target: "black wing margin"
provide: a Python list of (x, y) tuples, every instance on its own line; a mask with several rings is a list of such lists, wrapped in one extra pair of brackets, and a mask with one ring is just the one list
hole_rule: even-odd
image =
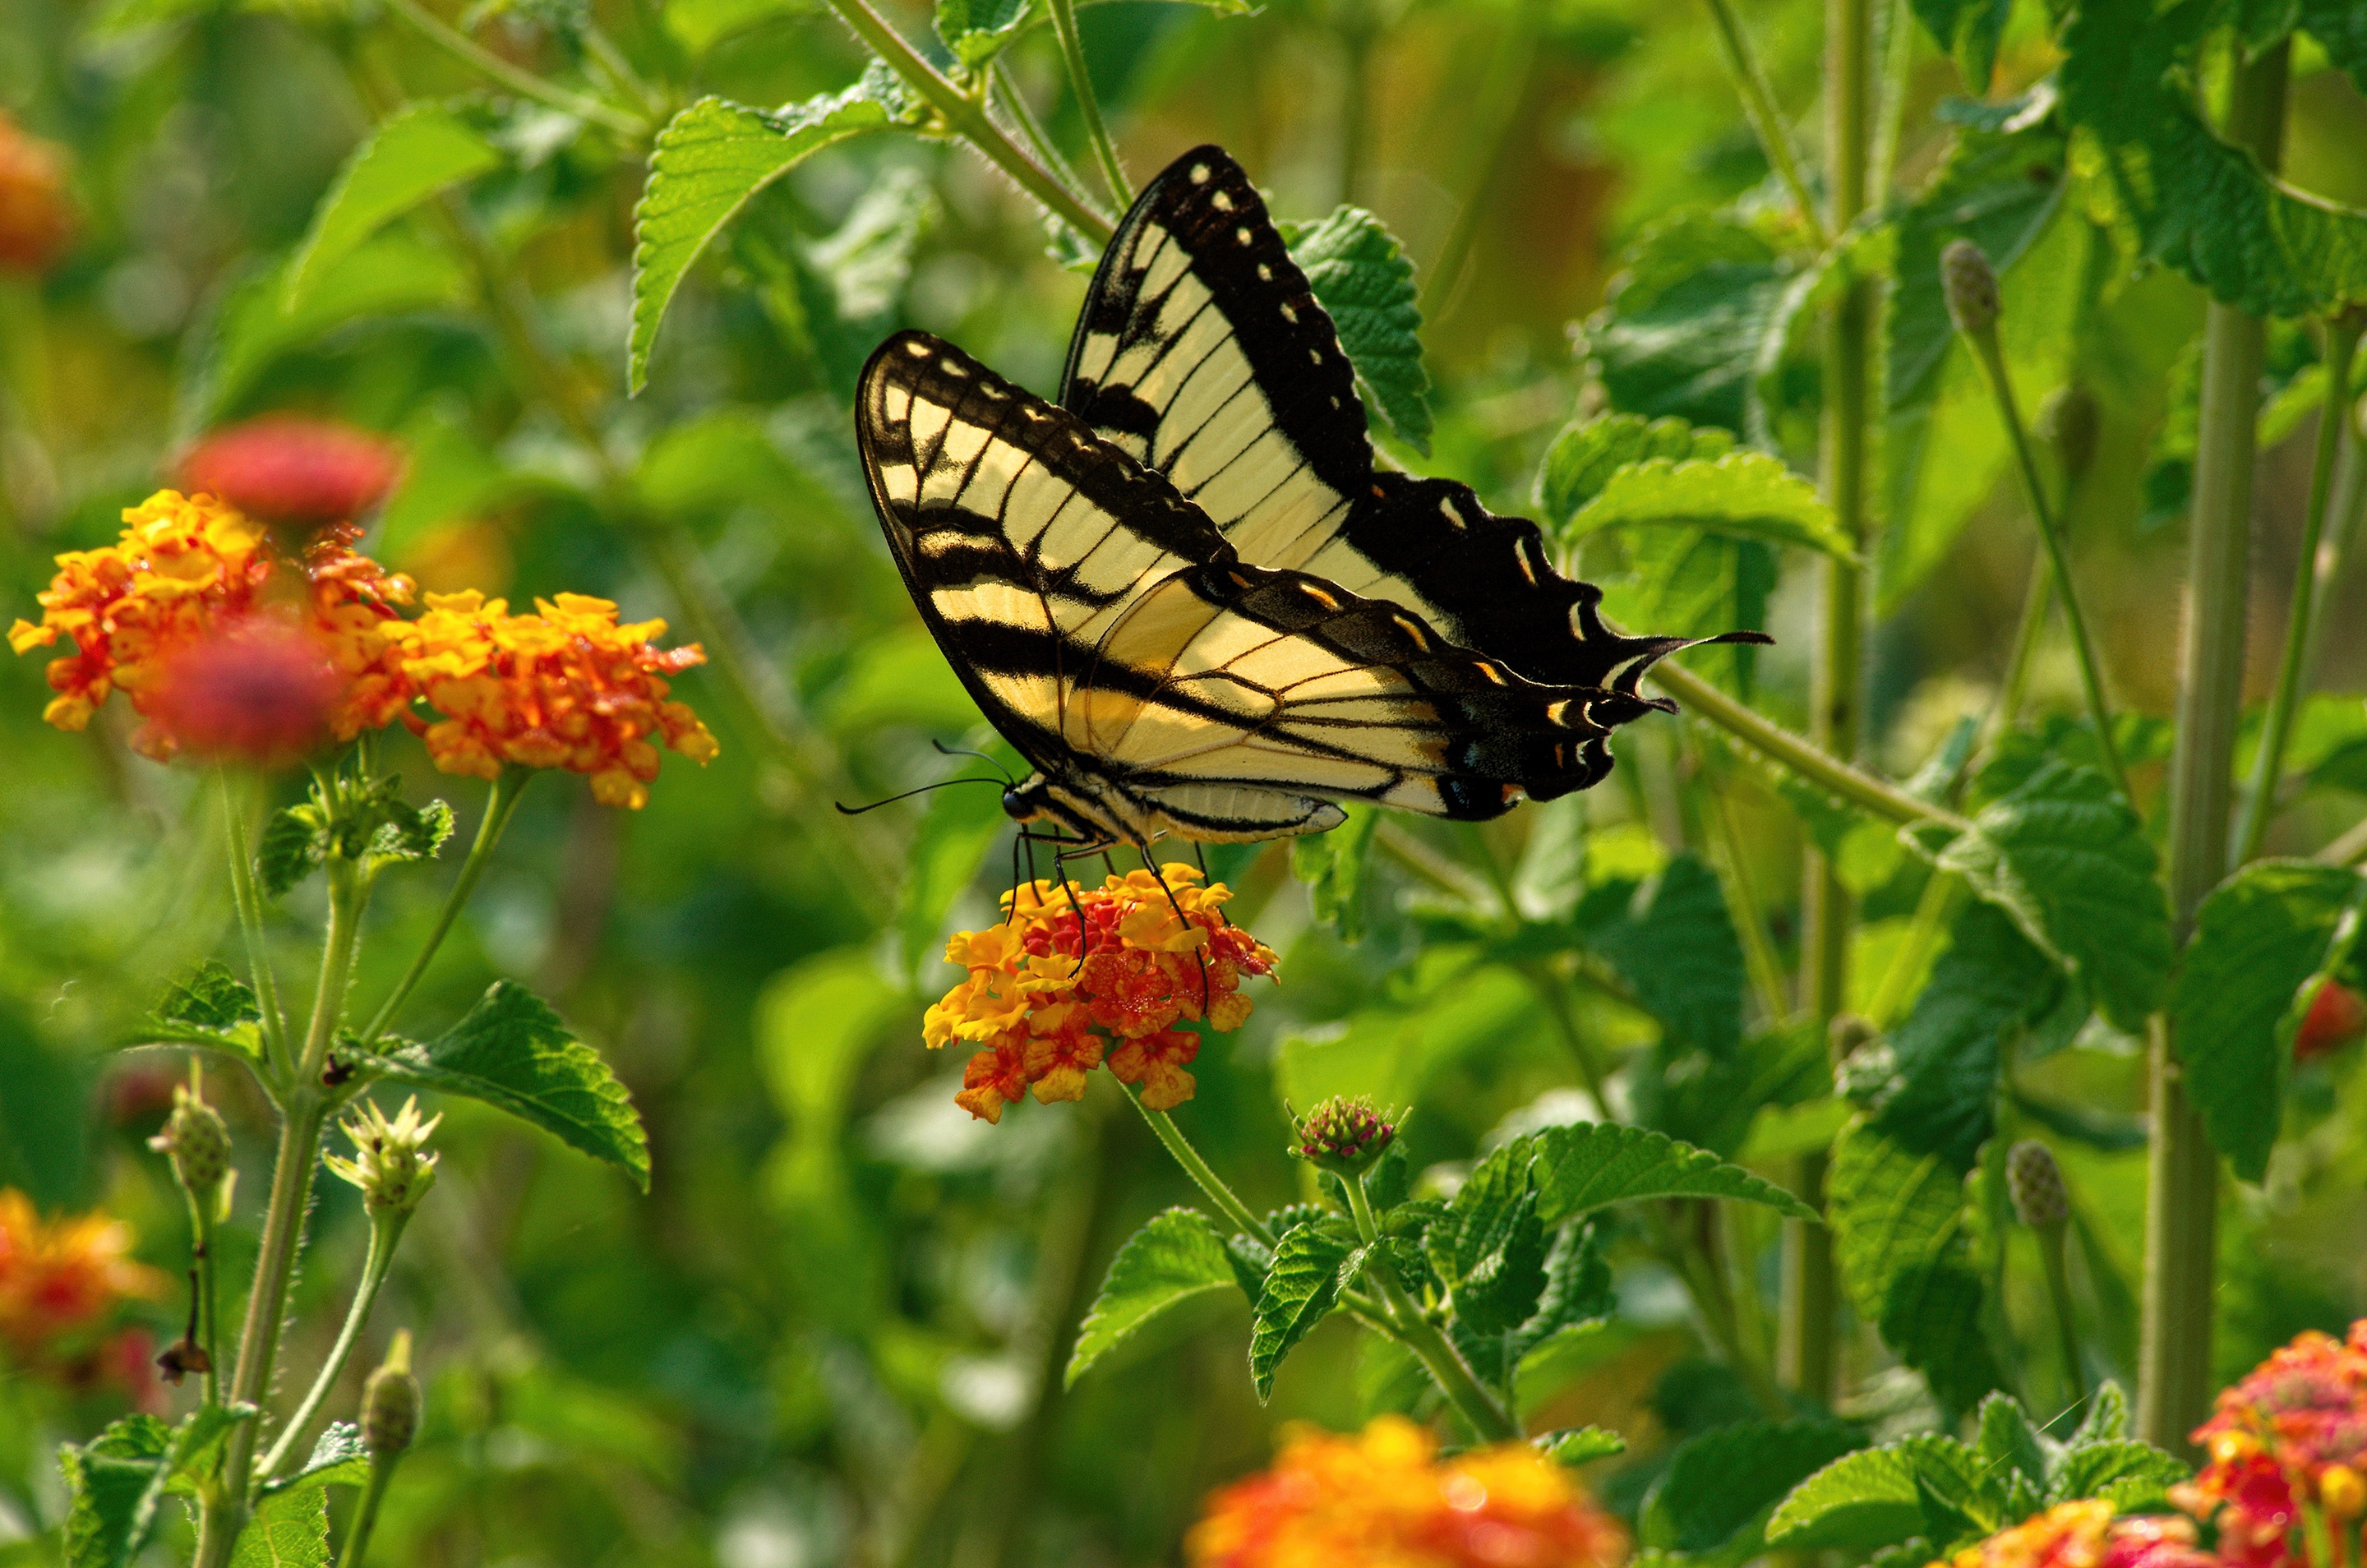
[(1104, 436), (1171, 479), (1253, 565), (1308, 571), (1366, 597), (1393, 601), (1423, 617), (1445, 638), (1489, 653), (1539, 684), (1604, 687), (1629, 696), (1656, 660), (1698, 641), (1766, 642), (1753, 631), (1704, 639), (1621, 636), (1601, 621), (1599, 588), (1557, 571), (1535, 522), (1490, 513), (1467, 484), (1377, 469), (1351, 362), (1244, 170), (1219, 148), (1205, 145), (1184, 154), (1148, 185), (1120, 224), (1086, 294), (1064, 372), (1061, 403)]

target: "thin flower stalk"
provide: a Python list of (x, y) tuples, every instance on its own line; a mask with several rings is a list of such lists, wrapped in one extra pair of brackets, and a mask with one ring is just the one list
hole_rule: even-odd
[(392, 12), (431, 42), (511, 91), (592, 122), (639, 142), (649, 136), (652, 126), (646, 118), (623, 111), (599, 99), (561, 87), (514, 64), (470, 39), (413, 0), (389, 0)]
[(1789, 126), (1777, 107), (1766, 74), (1729, 0), (1705, 0), (1720, 41), (1721, 56), (1747, 118), (1767, 161), (1785, 187), (1812, 247), (1820, 252), (1830, 243), (1830, 233), (1806, 183)]
[(503, 769), (493, 783), (476, 836), (431, 930), (412, 963), (360, 1033), (363, 1047), (372, 1046), (387, 1032), (399, 1010), (425, 973), (455, 921), (470, 899), (515, 809), (532, 771), (513, 764)]
[(268, 1481), (297, 1455), (300, 1437), (309, 1428), (346, 1366), (391, 1269), (395, 1247), (409, 1217), (407, 1213), (390, 1213), (373, 1217), (363, 1269), (341, 1329), (309, 1390), (255, 1469), (258, 1477)]
[(1131, 204), (1133, 191), (1110, 138), (1085, 59), (1076, 17), (1074, 0), (1049, 0), (1049, 10), (1066, 69), (1095, 159), (1111, 193), (1120, 209)]
[(294, 1065), (289, 1055), (286, 1021), (262, 923), (260, 894), (255, 877), (254, 863), (246, 834), (243, 805), (226, 768), (216, 771), (221, 795), (233, 900), (249, 961), (250, 974), (262, 1016), (260, 1027), (268, 1063), (278, 1075), (291, 1072)]

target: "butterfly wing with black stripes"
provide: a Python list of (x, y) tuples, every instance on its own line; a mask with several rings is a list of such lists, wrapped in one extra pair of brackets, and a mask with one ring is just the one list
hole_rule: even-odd
[[(1182, 156), (1146, 186), (1120, 225), (1091, 284), (1070, 347), (1060, 400), (1091, 428), (1166, 478), (1206, 514), (1246, 562), (1307, 571), (1355, 593), (1401, 604), (1450, 640), (1488, 652), (1534, 682), (1610, 688), (1630, 694), (1651, 662), (1693, 639), (1618, 636), (1598, 617), (1599, 589), (1556, 571), (1535, 523), (1489, 513), (1467, 485), (1376, 468), (1353, 369), (1334, 329), (1242, 169), (1220, 149), (1206, 145)], [(1766, 640), (1749, 632), (1709, 640)]]
[(1588, 786), (1608, 771), (1607, 735), (1645, 705), (1631, 694), (1532, 684), (1493, 660), (1452, 644), (1400, 605), (1369, 600), (1308, 573), (1246, 565), (1197, 506), (1064, 411), (1032, 397), (940, 340), (907, 332), (883, 344), (864, 370), (857, 396), (857, 437), (883, 527), (923, 616), (983, 712), (1038, 773), (1014, 794), (1085, 839), (1141, 843), (1168, 833), (1198, 840), (1258, 839), (1325, 829), (1341, 819), (1336, 801), (1362, 798), (1459, 818), (1495, 817), (1523, 795), (1544, 798)]

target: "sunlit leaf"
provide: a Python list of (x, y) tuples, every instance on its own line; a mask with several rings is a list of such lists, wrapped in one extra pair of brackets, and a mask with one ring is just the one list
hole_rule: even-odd
[(1586, 950), (1610, 963), (1640, 1008), (1659, 1021), (1673, 1043), (1701, 1047), (1716, 1055), (1731, 1055), (1739, 1043), (1746, 976), (1741, 946), (1716, 874), (1697, 856), (1686, 852), (1637, 889), (1620, 919), (1580, 932)]
[(325, 1491), (320, 1485), (305, 1485), (269, 1495), (261, 1501), (241, 1531), (230, 1561), (230, 1568), (324, 1568), (328, 1562), (328, 1517)]
[(1753, 1422), (1716, 1428), (1682, 1442), (1645, 1497), (1637, 1517), (1638, 1543), (1648, 1548), (1683, 1552), (1697, 1562), (1738, 1562), (1763, 1549), (1765, 1519), (1796, 1485), (1840, 1456), (1865, 1446), (1863, 1431), (1828, 1421)]
[(1787, 283), (1776, 248), (1750, 228), (1722, 214), (1689, 210), (1647, 227), (1625, 254), (1605, 306), (1588, 321), (1582, 345), (1615, 411), (1649, 417), (1670, 416), (1740, 434), (1747, 428), (1758, 354)]
[(1945, 1436), (1916, 1436), (1888, 1446), (1847, 1454), (1806, 1479), (1785, 1498), (1770, 1519), (1766, 1532), (1769, 1544), (1782, 1551), (1834, 1550), (1863, 1553), (1931, 1533), (1928, 1502), (1937, 1501), (1960, 1516), (1968, 1507), (1987, 1513), (1981, 1495), (1988, 1479), (1981, 1462), (1966, 1446)]
[[(1549, 1226), (1618, 1202), (1662, 1197), (1720, 1198), (1762, 1204), (1793, 1218), (1814, 1220), (1819, 1216), (1791, 1193), (1703, 1150), (1680, 1143), (1661, 1134), (1637, 1127), (1583, 1122), (1551, 1128), (1521, 1141), (1534, 1153), (1540, 1219)], [(1490, 1160), (1506, 1156), (1501, 1149)]]
[(499, 166), (503, 154), (480, 132), (445, 105), (424, 103), (410, 106), (386, 120), (351, 154), (314, 213), (313, 221), (286, 276), (286, 308), (294, 310), (322, 276), (382, 226), (443, 191)]
[(1428, 400), (1430, 380), (1422, 364), (1419, 332), (1421, 322), (1410, 264), (1398, 241), (1374, 215), (1360, 209), (1342, 207), (1319, 223), (1288, 231), (1290, 254), (1307, 275), (1312, 293), (1332, 319), (1371, 409), (1389, 433), (1426, 455), (1433, 423)]
[(1155, 1216), (1122, 1245), (1080, 1330), (1062, 1382), (1070, 1387), (1088, 1371), (1156, 1317), (1188, 1302), (1237, 1284), (1223, 1242), (1205, 1216), (1194, 1210), (1175, 1207)]
[(1713, 460), (1646, 459), (1619, 468), (1569, 520), (1564, 536), (1574, 540), (1603, 529), (1693, 528), (1727, 537), (1806, 547), (1845, 560), (1856, 558), (1814, 485), (1772, 457), (1754, 451), (1734, 451)]
[(1250, 1360), (1253, 1384), (1262, 1403), (1269, 1393), (1276, 1369), (1305, 1335), (1333, 1310), (1342, 1285), (1360, 1268), (1363, 1255), (1353, 1228), (1344, 1217), (1334, 1216), (1295, 1227), (1281, 1236), (1255, 1307)]

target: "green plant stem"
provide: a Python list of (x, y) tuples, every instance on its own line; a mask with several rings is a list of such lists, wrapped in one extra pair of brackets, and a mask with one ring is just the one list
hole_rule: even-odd
[(668, 107), (663, 96), (640, 74), (605, 29), (593, 22), (582, 28), (580, 35), (584, 50), (618, 85), (634, 98), (653, 122), (667, 117)]
[(2056, 1326), (2067, 1389), (2074, 1410), (2086, 1404), (2090, 1393), (2084, 1368), (2068, 1280), (2066, 1252), (2067, 1225), (2060, 1221), (2034, 1231), (2049, 1302)]
[(1054, 145), (1000, 59), (990, 64), (989, 90), (991, 96), (999, 86), (1005, 111), (1019, 129), (1032, 152), (1063, 186), (1082, 201), (1082, 182)]
[(1706, 764), (1703, 770), (1713, 840), (1722, 862), (1720, 883), (1744, 953), (1747, 972), (1767, 1021), (1775, 1023), (1790, 1016), (1793, 1009), (1784, 971), (1764, 920), (1761, 904), (1749, 861), (1749, 846), (1735, 815), (1730, 792), (1731, 773), (1727, 765), (1709, 764), (1708, 753), (1698, 747), (1695, 753)]
[(2367, 522), (2367, 452), (2362, 452), (2362, 439), (2356, 403), (2342, 413), (2343, 438), (2337, 468), (2327, 537), (2320, 547), (2314, 586), (2313, 610), (2304, 660), (2304, 679), (2314, 678), (2329, 609), (2344, 586), (2362, 527)]
[[(191, 1215), (193, 1289), (197, 1343), (206, 1361), (201, 1386), (201, 1403), (209, 1406), (221, 1404), (222, 1364), (219, 1320), (218, 1270), (214, 1257), (221, 1188), (210, 1194), (185, 1192)], [(190, 1095), (199, 1097), (202, 1085), (202, 1061), (192, 1057)]]
[(1677, 1200), (1667, 1205), (1670, 1214), (1693, 1220), (1690, 1230), (1656, 1215), (1652, 1224), (1663, 1261), (1682, 1280), (1714, 1344), (1770, 1419), (1784, 1420), (1792, 1414), (1760, 1348), (1750, 1344), (1742, 1331), (1736, 1300), (1726, 1270), (1715, 1203), (1704, 1201)]
[[(1455, 1346), (1406, 1293), (1387, 1261), (1376, 1251), (1369, 1254), (1364, 1275), (1373, 1284), (1386, 1319), (1399, 1339), (1419, 1359), (1452, 1405), (1484, 1442), (1518, 1441), (1524, 1434), (1518, 1421), (1479, 1381)], [(1360, 1178), (1343, 1181), (1356, 1229), (1368, 1248), (1380, 1239), (1377, 1224)]]
[(1339, 203), (1354, 204), (1364, 182), (1363, 174), (1371, 131), (1370, 54), (1376, 28), (1369, 9), (1373, 0), (1342, 0), (1335, 26), (1342, 53), (1342, 80), (1336, 170)]
[(1085, 59), (1072, 0), (1049, 0), (1049, 10), (1072, 92), (1085, 125), (1089, 141), (1104, 181), (1120, 209), (1131, 205), (1132, 191), (1107, 130)]
[(1891, 961), (1867, 1009), (1867, 1021), (1877, 1032), (1889, 1030), (1903, 1018), (1912, 999), (1911, 991), (1924, 973), (1941, 937), (1962, 906), (1967, 888), (1960, 876), (1935, 869), (1921, 893), (1908, 931)]
[(2073, 645), (2090, 715), (2098, 731), (2099, 746), (2116, 787), (2127, 801), (2135, 798), (2119, 751), (2099, 660), (2078, 600), (2061, 526), (2046, 499), (2034, 453), (2017, 407), (1996, 326), (1991, 322), (1985, 331), (1966, 333), (1984, 372), (2017, 462), (2025, 500), (2044, 547)]
[[(2167, 883), (2176, 937), (2182, 945), (2199, 903), (2226, 873), (2234, 750), (2244, 664), (2252, 469), (2264, 337), (2263, 322), (2215, 300), (2207, 307), (2202, 369), (2188, 582), (2174, 746), (2169, 766)], [(2153, 1127), (2149, 1145), (2146, 1249), (2142, 1292), (2135, 1437), (2175, 1453), (2191, 1454), (2187, 1436), (2209, 1413), (2218, 1176), (2216, 1159), (2183, 1089), (2175, 1041), (2158, 1018), (2150, 1041), (2149, 1081)], [(2225, 136), (2273, 173), (2280, 164), (2289, 45), (2281, 43), (2235, 72)]]
[(1720, 40), (1723, 59), (1747, 118), (1769, 164), (1784, 186), (1814, 248), (1821, 252), (1830, 242), (1830, 231), (1822, 220), (1802, 173), (1789, 127), (1775, 104), (1771, 85), (1729, 0), (1705, 0)]
[(1869, 157), (1868, 189), (1878, 197), (1888, 192), (1894, 180), (1902, 124), (1912, 82), (1917, 25), (1903, 0), (1885, 0), (1884, 59), (1874, 143)]
[[(338, 859), (328, 866), (329, 916), (322, 967), (303, 1049), (281, 1108), (281, 1123), (254, 1282), (249, 1294), (230, 1397), (232, 1402), (260, 1405), (269, 1389), (330, 1100), (318, 1083), (349, 986), (368, 891), (355, 863)], [(260, 1421), (241, 1422), (225, 1440), (221, 1493), (202, 1509), (195, 1568), (224, 1568), (250, 1511), (253, 1457)]]
[(2258, 856), (2275, 812), (2284, 758), (2295, 713), (2308, 684), (2307, 664), (2315, 616), (2319, 549), (2328, 514), (2335, 465), (2350, 403), (2350, 367), (2361, 337), (2361, 317), (2347, 312), (2325, 323), (2325, 365), (2328, 378), (2327, 400), (2318, 425), (2299, 558), (2282, 660), (2255, 759), (2231, 864), (2238, 867)]
[(476, 836), (434, 924), (416, 956), (359, 1035), (364, 1047), (374, 1045), (391, 1026), (397, 1012), (422, 978), (480, 880), (532, 773), (529, 770), (513, 765), (504, 767), (491, 786)]
[(648, 138), (651, 129), (650, 121), (640, 116), (626, 113), (598, 99), (561, 87), (515, 65), (475, 42), (413, 0), (388, 0), (389, 8), (430, 41), (508, 89), (638, 141)]
[(2033, 561), (2023, 606), (2001, 682), (1985, 729), (1984, 749), (1991, 749), (2017, 724), (2024, 702), (2036, 649), (2044, 632), (2054, 592), (2053, 570), (2043, 547)]
[(1507, 18), (1483, 78), (1464, 118), (1467, 130), (1448, 187), (1457, 197), (1456, 218), (1444, 243), (1421, 279), (1419, 304), (1423, 318), (1434, 321), (1449, 304), (1490, 210), (1487, 199), (1501, 164), (1506, 146), (1539, 59), (1538, 37), (1543, 7), (1540, 0), (1523, 0)]
[(1114, 220), (1084, 204), (991, 121), (984, 107), (927, 62), (866, 0), (829, 0), (832, 9), (851, 30), (938, 113), (948, 129), (964, 139), (1037, 201), (1075, 228), (1098, 249), (1115, 235)]
[(1818, 744), (1783, 728), (1683, 668), (1666, 660), (1655, 666), (1648, 678), (1694, 716), (1715, 725), (1755, 750), (1843, 800), (1880, 818), (1904, 825), (1931, 822), (1959, 832), (1972, 826), (1965, 818), (1840, 760)]
[(275, 1071), (285, 1074), (292, 1069), (286, 1036), (286, 1019), (269, 957), (253, 860), (246, 837), (243, 807), (226, 768), (216, 770), (222, 797), (233, 900), (249, 959), (250, 970), (262, 1017), (261, 1030), (267, 1057)]
[(257, 1477), (267, 1481), (295, 1454), (297, 1444), (328, 1396), (357, 1343), (371, 1309), (390, 1270), (393, 1254), (410, 1213), (389, 1211), (371, 1215), (371, 1229), (362, 1276), (339, 1334), (307, 1393), (257, 1467)]
[(1607, 1089), (1607, 1073), (1593, 1046), (1578, 1026), (1563, 983), (1542, 960), (1520, 964), (1520, 972), (1528, 979), (1565, 1043), (1600, 1112), (1607, 1121), (1614, 1115)]
[(1124, 1086), (1127, 1100), (1135, 1106), (1168, 1151), (1217, 1208), (1240, 1230), (1270, 1249), (1276, 1245), (1276, 1238), (1262, 1221), (1257, 1218), (1207, 1163), (1167, 1112), (1143, 1106), (1138, 1091), (1131, 1086)]
[(368, 1478), (356, 1510), (338, 1559), (339, 1568), (361, 1568), (379, 1510), (402, 1455), (372, 1457)]

